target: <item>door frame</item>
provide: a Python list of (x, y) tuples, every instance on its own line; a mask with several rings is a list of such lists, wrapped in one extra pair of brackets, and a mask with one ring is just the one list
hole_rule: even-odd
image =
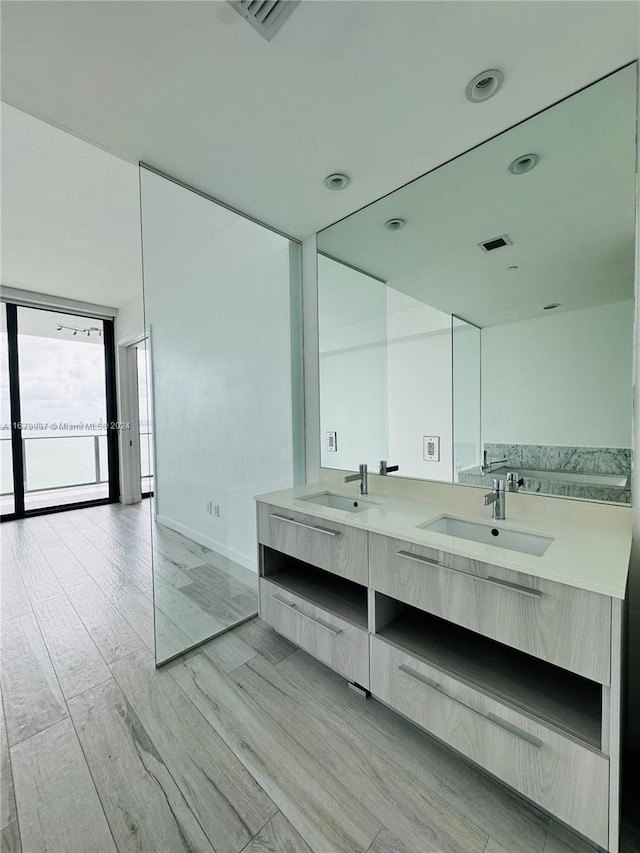
[(127, 504), (137, 504), (144, 498), (152, 496), (153, 492), (142, 492), (141, 483), (141, 455), (140, 412), (138, 392), (138, 377), (137, 346), (145, 341), (149, 349), (150, 335), (146, 332), (138, 332), (118, 340), (117, 347), (118, 382), (118, 399), (122, 421), (129, 424), (128, 429), (120, 431), (120, 481), (121, 487), (120, 502)]

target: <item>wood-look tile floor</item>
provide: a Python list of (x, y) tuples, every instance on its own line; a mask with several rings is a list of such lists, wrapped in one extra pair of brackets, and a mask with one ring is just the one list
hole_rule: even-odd
[[(341, 679), (255, 618), (157, 671), (154, 666), (147, 507), (101, 507), (2, 524), (2, 595), (1, 846), (3, 853), (71, 853), (215, 851), (219, 853), (499, 853), (592, 853), (592, 847), (375, 701), (359, 698)], [(625, 826), (623, 853), (640, 852), (640, 834)]]

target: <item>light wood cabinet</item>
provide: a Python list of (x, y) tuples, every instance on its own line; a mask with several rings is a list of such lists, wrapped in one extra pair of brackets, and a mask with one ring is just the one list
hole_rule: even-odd
[(368, 631), (336, 616), (333, 612), (315, 605), (299, 595), (295, 595), (287, 588), (261, 577), (260, 589), (262, 617), (280, 633), (351, 681), (369, 689)]
[(258, 503), (258, 531), (260, 544), (364, 585), (368, 585), (368, 536), (366, 531), (318, 518), (312, 515), (284, 510), (262, 503)]
[(611, 853), (618, 853), (619, 807), (622, 601), (355, 527), (259, 502), (260, 615), (283, 635), (403, 715)]
[(608, 845), (608, 787), (609, 761), (602, 753), (535, 721), (505, 704), (398, 649), (382, 639), (371, 636), (371, 691), (378, 698), (487, 770), (603, 847)]
[(607, 685), (610, 678), (611, 602), (606, 596), (556, 583), (383, 536), (370, 533), (370, 586), (379, 591), (555, 664)]

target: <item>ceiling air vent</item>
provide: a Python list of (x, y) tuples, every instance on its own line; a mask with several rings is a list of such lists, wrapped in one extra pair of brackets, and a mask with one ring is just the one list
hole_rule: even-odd
[(506, 235), (501, 235), (501, 236), (477, 243), (484, 252), (490, 252), (495, 250), (512, 244), (512, 240)]
[(244, 18), (268, 41), (272, 39), (301, 0), (228, 0), (229, 4)]

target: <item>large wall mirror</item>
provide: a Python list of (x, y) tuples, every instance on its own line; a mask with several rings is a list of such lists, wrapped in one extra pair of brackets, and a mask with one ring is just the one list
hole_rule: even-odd
[(635, 62), (318, 233), (321, 466), (350, 470), (365, 462), (375, 471), (381, 460), (398, 467), (397, 476), (485, 486), (513, 470), (527, 492), (629, 504), (630, 500), (634, 292), (637, 69)]

